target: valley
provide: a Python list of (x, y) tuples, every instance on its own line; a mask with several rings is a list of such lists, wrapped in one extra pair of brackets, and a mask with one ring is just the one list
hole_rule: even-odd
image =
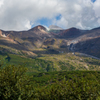
[[(46, 71), (44, 72), (53, 71), (62, 71), (81, 70), (93, 70), (98, 71), (100, 70), (99, 59), (100, 56), (99, 47), (100, 28), (96, 28), (91, 30), (82, 30), (74, 28), (67, 29), (63, 29), (57, 26), (55, 26), (51, 25), (49, 28), (39, 25), (27, 31), (5, 31), (1, 30), (0, 33), (0, 49), (1, 59), (6, 59), (3, 61), (10, 64), (14, 64), (16, 65), (21, 64), (20, 61), (23, 63), (26, 63), (30, 69), (30, 66), (32, 70), (31, 71), (33, 72), (38, 71), (36, 72)], [(42, 60), (44, 63), (46, 62), (51, 64), (44, 65), (41, 65)], [(10, 57), (11, 60), (7, 62), (7, 57)], [(35, 65), (35, 61), (36, 59), (38, 64)], [(95, 61), (99, 63), (98, 64), (94, 63)], [(17, 59), (22, 59), (20, 60), (15, 60)], [(87, 60), (89, 62), (86, 62), (86, 58)], [(4, 55), (6, 56), (1, 56)], [(38, 66), (37, 68), (35, 67)], [(48, 71), (47, 69), (48, 67)]]
[(81, 30), (76, 28), (64, 29), (61, 28), (57, 26), (50, 26), (49, 28), (39, 25), (27, 31), (5, 31), (1, 30), (0, 33), (0, 98), (2, 98), (2, 100), (99, 100), (100, 98), (100, 44), (100, 28), (96, 28), (91, 30)]

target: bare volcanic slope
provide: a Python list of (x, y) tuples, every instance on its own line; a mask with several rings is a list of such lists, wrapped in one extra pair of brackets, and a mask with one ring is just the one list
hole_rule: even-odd
[(62, 32), (59, 33), (59, 37), (67, 39), (71, 39), (72, 38), (73, 39), (82, 35), (87, 31), (85, 29), (84, 31), (73, 27), (68, 29), (62, 31)]
[(39, 25), (27, 31), (32, 34), (34, 33), (34, 35), (42, 37), (51, 37), (49, 33), (48, 33), (46, 28), (44, 26), (40, 25)]
[(29, 50), (26, 48), (17, 41), (15, 40), (16, 34), (16, 32), (14, 32), (15, 34), (15, 36), (11, 35), (13, 32), (14, 31), (6, 31), (0, 30), (0, 47), (3, 46), (1, 47), (6, 47), (4, 46), (9, 47), (19, 50)]
[(48, 33), (45, 27), (44, 27), (40, 25), (37, 26), (27, 31), (14, 32), (9, 35), (11, 35), (15, 36), (15, 33), (18, 38), (32, 37), (42, 37), (40, 38), (45, 37), (50, 37), (50, 33), (49, 35)]
[(74, 40), (78, 41), (74, 44), (73, 42), (74, 46), (73, 45), (74, 49), (73, 47), (74, 51), (80, 52), (88, 54), (93, 55), (97, 57), (100, 57), (100, 27), (93, 29), (87, 32), (85, 32), (87, 33), (75, 39)]
[(38, 26), (37, 26), (27, 31), (5, 31), (1, 30), (0, 33), (0, 42), (1, 40), (0, 45), (5, 45), (9, 46), (9, 44), (12, 48), (12, 46), (15, 47), (17, 46), (13, 46), (15, 45), (19, 45), (17, 47), (16, 49), (20, 49), (21, 48), (25, 49), (25, 48), (29, 50), (32, 49), (34, 49), (34, 47), (40, 47), (41, 45), (41, 44), (45, 38), (53, 37), (50, 35), (51, 34), (47, 32), (46, 28), (40, 25)]
[(71, 47), (72, 48), (68, 50), (70, 50), (84, 53), (93, 55), (99, 57), (100, 57), (100, 46), (99, 48), (100, 40), (100, 27), (90, 30), (81, 30), (76, 28), (72, 28), (60, 31), (53, 32), (46, 30), (48, 29), (43, 26), (39, 25), (27, 31), (6, 31), (0, 30), (0, 45), (7, 46), (15, 49), (18, 50), (34, 51), (34, 49), (39, 48), (43, 48), (48, 49), (49, 46), (49, 48), (58, 49), (62, 49), (63, 52), (64, 48), (66, 49)]

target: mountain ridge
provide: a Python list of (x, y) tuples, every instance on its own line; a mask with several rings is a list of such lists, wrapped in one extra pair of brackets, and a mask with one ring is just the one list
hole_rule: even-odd
[[(66, 29), (59, 31), (60, 30), (52, 31), (48, 31), (45, 26), (39, 25), (37, 26), (32, 28), (32, 29), (25, 31), (8, 31), (0, 30), (0, 45), (9, 46), (17, 50), (24, 50), (30, 51), (34, 53), (34, 49), (44, 49), (46, 50), (51, 49), (55, 51), (56, 50), (57, 52), (61, 52), (61, 50), (65, 51), (67, 52), (69, 48), (69, 51), (71, 50), (70, 47), (72, 48), (71, 46), (73, 43), (73, 52), (83, 52), (84, 50), (84, 53), (90, 54), (94, 56), (100, 57), (100, 52), (99, 52), (100, 48), (98, 44), (100, 43), (99, 39), (100, 35), (100, 27), (89, 30), (81, 30), (74, 27), (67, 29)], [(98, 49), (99, 54), (94, 53), (95, 51), (96, 53)], [(96, 48), (97, 46), (98, 48), (97, 50), (96, 50), (92, 48)], [(88, 53), (91, 51), (92, 49), (92, 53)], [(86, 49), (84, 49), (84, 48), (88, 48)], [(52, 51), (48, 52), (49, 53)], [(89, 45), (90, 43), (90, 47)], [(82, 51), (82, 47), (83, 49)]]
[(64, 29), (58, 26), (54, 25), (50, 25), (49, 28), (51, 30), (64, 30)]

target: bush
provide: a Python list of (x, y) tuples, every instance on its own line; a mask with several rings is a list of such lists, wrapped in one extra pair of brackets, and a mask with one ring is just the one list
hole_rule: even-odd
[[(66, 74), (65, 72), (61, 72), (60, 75), (61, 75), (60, 78), (58, 76), (56, 72), (55, 74), (51, 73), (52, 74), (52, 79), (55, 78), (55, 80), (52, 80), (49, 85), (48, 81), (47, 76), (49, 76), (48, 78), (50, 77), (48, 72), (47, 75), (42, 73), (38, 73), (38, 74), (31, 77), (26, 74), (27, 70), (26, 68), (20, 65), (16, 67), (12, 65), (9, 65), (2, 68), (2, 65), (0, 65), (0, 100), (99, 100), (100, 98), (100, 77), (100, 73), (96, 72), (67, 72), (67, 76), (64, 74)], [(62, 77), (64, 77), (63, 81), (62, 78)], [(51, 79), (51, 78), (49, 79), (50, 81)], [(37, 78), (36, 80), (34, 79)], [(39, 85), (42, 84), (44, 85)], [(46, 84), (43, 84), (44, 83)]]
[(3, 100), (19, 100), (17, 99), (25, 100), (31, 96), (33, 92), (33, 88), (32, 83), (30, 79), (26, 74), (27, 69), (25, 67), (21, 66), (20, 65), (16, 67), (12, 65), (7, 66), (2, 68), (0, 68), (0, 99)]
[(99, 83), (98, 81), (88, 80), (86, 78), (82, 78), (80, 79), (76, 77), (76, 78), (74, 77), (73, 79), (69, 80), (65, 81), (67, 80), (63, 80), (62, 82), (57, 81), (57, 82), (53, 84), (48, 86), (45, 88), (38, 89), (34, 94), (33, 97), (34, 98), (38, 100), (97, 100), (97, 98), (99, 98), (100, 93), (99, 95), (100, 89)]

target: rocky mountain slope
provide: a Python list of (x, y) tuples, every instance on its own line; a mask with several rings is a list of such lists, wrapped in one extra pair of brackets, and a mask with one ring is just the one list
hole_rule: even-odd
[[(60, 30), (62, 28), (57, 27), (58, 26), (51, 26), (51, 29), (54, 29), (56, 27), (56, 29), (57, 30), (50, 31), (52, 30), (47, 30), (47, 28), (43, 26), (39, 25), (27, 31), (8, 31), (0, 30), (0, 48), (3, 48), (8, 50), (9, 51), (14, 53), (17, 49), (19, 53), (20, 52), (30, 52), (38, 54), (47, 53), (47, 54), (54, 53), (58, 53), (71, 52), (69, 51), (75, 52), (79, 52), (89, 54), (98, 57), (100, 57), (100, 45), (99, 47), (100, 41), (100, 28), (96, 28), (91, 30), (81, 30), (73, 27), (73, 28), (68, 29)], [(7, 49), (10, 48), (9, 50)]]
[(87, 32), (85, 33), (87, 34), (80, 36), (81, 37), (77, 38), (77, 42), (74, 46), (74, 50), (80, 52), (81, 52), (92, 55), (99, 57), (100, 57), (100, 44), (99, 46), (100, 42), (100, 28), (95, 28), (97, 29), (93, 29)]

